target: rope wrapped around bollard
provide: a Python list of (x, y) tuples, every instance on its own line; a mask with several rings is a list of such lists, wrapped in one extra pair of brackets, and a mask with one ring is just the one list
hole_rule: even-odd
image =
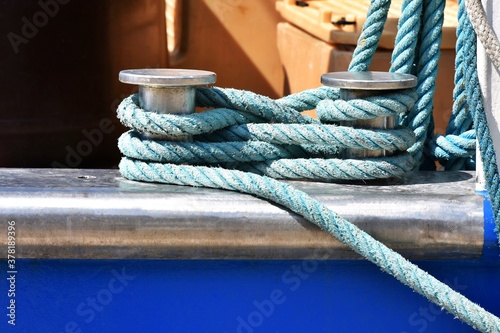
[[(277, 102), (273, 103), (274, 110), (268, 105), (264, 112), (259, 106), (260, 100), (245, 106), (242, 101), (249, 100), (247, 92), (215, 88), (198, 90), (196, 95), (223, 97), (226, 108), (216, 108), (199, 113), (183, 115), (160, 114), (146, 111), (139, 106), (138, 96), (134, 95), (124, 100), (118, 108), (118, 116), (123, 124), (134, 129), (122, 136), (119, 141), (119, 147), (122, 153), (133, 161), (138, 160), (149, 163), (169, 163), (178, 164), (189, 163), (198, 165), (221, 166), (284, 179), (344, 180), (367, 180), (402, 176), (414, 167), (415, 161), (404, 151), (415, 143), (413, 132), (407, 128), (396, 128), (391, 130), (369, 129), (356, 129), (351, 127), (323, 124)], [(406, 95), (399, 93), (381, 105), (377, 104), (375, 98), (368, 102), (359, 99), (348, 101), (337, 100), (341, 104), (353, 105), (354, 112), (369, 118), (407, 112), (415, 95), (414, 91), (409, 90)], [(338, 158), (340, 150), (347, 148), (356, 149), (397, 151), (396, 155), (388, 157), (344, 160)], [(188, 143), (179, 141), (157, 140), (142, 137), (141, 132), (167, 137), (177, 137), (192, 136), (192, 141)], [(334, 104), (325, 106), (335, 111), (342, 107)], [(395, 99), (402, 95), (408, 100), (405, 104)], [(279, 113), (285, 108), (284, 114)]]

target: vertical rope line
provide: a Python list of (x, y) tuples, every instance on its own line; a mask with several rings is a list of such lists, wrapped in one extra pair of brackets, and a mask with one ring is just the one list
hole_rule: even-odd
[(415, 132), (416, 138), (416, 143), (408, 149), (408, 152), (413, 155), (417, 162), (416, 169), (418, 169), (422, 155), (427, 133), (433, 110), (433, 99), (436, 86), (436, 80), (438, 68), (438, 62), (440, 54), (440, 47), (442, 35), (442, 26), (444, 18), (444, 14), (445, 0), (424, 0), (423, 17), (423, 29), (420, 35), (421, 42), (419, 51), (418, 80), (417, 93), (419, 97), (415, 105), (408, 116), (408, 126)]
[[(452, 113), (450, 117), (446, 131), (446, 135), (459, 135), (473, 128), (473, 119), (468, 107), (466, 90), (465, 69), (465, 63), (464, 59), (466, 51), (464, 38), (466, 35), (463, 31), (465, 27), (467, 18), (467, 14), (464, 6), (460, 4), (458, 11), (458, 22), (456, 34), (457, 36), (456, 48), (455, 69), (453, 96), (453, 102)], [(465, 158), (459, 157), (448, 159), (444, 165), (447, 170), (459, 170), (466, 167), (466, 162), (471, 159), (471, 157)], [(475, 154), (472, 158), (475, 159)]]
[(415, 32), (420, 30), (421, 22), (421, 18), (423, 5), (421, 0), (405, 0), (403, 4), (404, 9), (398, 22), (398, 31), (396, 37), (394, 49), (392, 54), (391, 67), (389, 71), (399, 73), (412, 74), (417, 46), (418, 38), (415, 38)]
[[(477, 44), (476, 35), (468, 17), (464, 15), (464, 28), (462, 32), (464, 39), (465, 58), (467, 97), (467, 101), (469, 108), (473, 115), (474, 123), (476, 130), (476, 136), (479, 143), (479, 147), (483, 164), (487, 188), (492, 205), (496, 226), (497, 235), (500, 239), (500, 182), (496, 157), (484, 109), (477, 70)], [(459, 0), (459, 6), (465, 6), (465, 0)]]
[(374, 54), (378, 46), (380, 38), (382, 34), (389, 10), (391, 2), (390, 0), (372, 0), (369, 9), (366, 20), (363, 26), (362, 31), (358, 39), (357, 45), (354, 51), (352, 60), (347, 70), (356, 72), (363, 71), (367, 71), (371, 63)]

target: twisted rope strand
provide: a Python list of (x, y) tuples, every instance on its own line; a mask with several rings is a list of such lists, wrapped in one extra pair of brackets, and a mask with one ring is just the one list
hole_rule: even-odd
[(420, 30), (421, 20), (421, 16), (423, 5), (421, 0), (405, 0), (402, 6), (405, 8), (398, 22), (398, 31), (392, 56), (390, 72), (409, 74), (413, 73), (413, 68), (415, 57), (415, 51), (417, 48), (418, 37), (417, 39), (412, 32)]
[[(290, 102), (290, 98), (280, 103), (268, 97), (264, 96), (248, 91), (233, 89), (210, 88), (212, 89), (203, 88), (197, 89), (196, 98), (197, 105), (201, 107), (214, 107), (232, 109), (252, 114), (259, 117), (275, 122), (288, 123), (317, 123), (317, 120), (302, 114), (298, 111), (287, 104), (286, 101)], [(313, 102), (317, 97), (323, 94), (328, 95), (328, 93), (324, 88), (315, 94), (309, 94), (309, 102)], [(311, 103), (301, 103), (308, 107)]]
[(377, 150), (399, 150), (403, 151), (414, 144), (415, 140), (413, 132), (406, 128), (400, 128), (392, 130), (383, 130), (355, 129), (351, 127), (328, 125), (322, 125), (310, 124), (306, 125), (288, 124), (249, 124), (240, 126), (234, 126), (215, 132), (208, 136), (202, 137), (210, 140), (210, 136), (215, 136), (218, 141), (258, 140), (276, 144), (287, 144), (296, 145), (308, 143), (343, 148)]
[[(419, 51), (418, 82), (417, 91), (419, 98), (415, 105), (408, 116), (408, 126), (414, 131), (416, 138), (416, 143), (407, 150), (412, 154), (417, 162), (419, 161), (422, 155), (425, 141), (427, 137), (428, 128), (432, 118), (433, 102), (433, 98), (436, 86), (435, 80), (437, 75), (438, 63), (440, 52), (440, 46), (442, 35), (442, 26), (444, 18), (444, 12), (445, 0), (423, 0), (424, 5), (423, 16), (423, 26), (421, 34), (421, 43)], [(419, 164), (417, 163), (417, 170)]]
[(211, 110), (201, 113), (185, 115), (161, 114), (146, 111), (139, 107), (138, 96), (132, 95), (121, 102), (117, 111), (117, 116), (123, 125), (138, 131), (144, 133), (174, 137), (183, 137), (186, 135), (193, 135), (213, 132), (224, 127), (252, 122), (260, 122), (264, 119), (248, 114), (229, 109), (217, 109)]
[(353, 53), (353, 57), (348, 69), (348, 70), (357, 72), (362, 71), (367, 71), (371, 63), (374, 54), (378, 46), (388, 14), (391, 1), (389, 0), (372, 0), (368, 11), (366, 20), (363, 26), (362, 31), (358, 39), (357, 45)]
[[(183, 164), (181, 163), (200, 164), (211, 164), (237, 162), (253, 162), (278, 159), (279, 158), (296, 158), (309, 156), (308, 150), (313, 150), (315, 147), (306, 147), (274, 145), (266, 142), (257, 141), (243, 142), (207, 143), (201, 142), (178, 142), (162, 141), (143, 139), (139, 133), (129, 131), (119, 138), (118, 146), (122, 154), (131, 158), (157, 162)], [(316, 151), (321, 149), (324, 153), (329, 152), (331, 156), (337, 152), (336, 147), (324, 147), (315, 149)]]
[(321, 100), (316, 107), (318, 119), (324, 123), (329, 123), (341, 121), (350, 121), (360, 119), (370, 119), (395, 115), (406, 113), (414, 105), (417, 98), (417, 93), (412, 89), (402, 92), (392, 93), (388, 93), (378, 96), (372, 96), (364, 99), (340, 100)]
[(436, 135), (434, 141), (431, 142), (431, 152), (439, 161), (454, 159), (459, 157), (462, 158), (466, 158), (474, 155), (476, 151), (476, 138), (474, 130), (470, 130), (459, 136), (454, 135), (450, 134), (445, 137), (441, 135)]

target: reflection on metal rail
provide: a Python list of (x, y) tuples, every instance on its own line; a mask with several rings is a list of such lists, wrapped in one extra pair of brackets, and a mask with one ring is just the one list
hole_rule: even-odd
[[(348, 259), (358, 256), (336, 240), (296, 215), (252, 196), (226, 191), (126, 181), (114, 170), (15, 169), (0, 169), (0, 219), (15, 219), (18, 230), (17, 249), (19, 257), (38, 258), (220, 258), (286, 259), (315, 258)], [(343, 185), (312, 182), (293, 182), (295, 186), (309, 193), (395, 250), (412, 259), (437, 259), (478, 258), (483, 250), (483, 198), (474, 193), (474, 177), (473, 173), (457, 172), (438, 173), (430, 172), (420, 172), (409, 175), (405, 184), (387, 186)], [(0, 239), (0, 249), (3, 258), (6, 254), (5, 239)]]

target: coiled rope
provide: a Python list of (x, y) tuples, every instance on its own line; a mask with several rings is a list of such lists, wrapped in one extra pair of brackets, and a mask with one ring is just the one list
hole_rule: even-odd
[[(120, 171), (124, 177), (134, 180), (225, 189), (251, 194), (281, 205), (306, 218), (400, 281), (481, 332), (500, 332), (500, 319), (483, 309), (388, 248), (305, 193), (272, 178), (301, 179), (372, 179), (399, 176), (420, 166), (432, 118), (432, 104), (440, 45), (445, 0), (405, 0), (390, 71), (405, 73), (415, 72), (418, 78), (417, 89), (360, 100), (341, 101), (337, 90), (324, 87), (306, 91), (275, 100), (249, 92), (231, 89), (211, 88), (197, 89), (197, 105), (214, 108), (198, 114), (180, 116), (156, 114), (140, 109), (136, 95), (125, 99), (118, 108), (118, 118), (132, 129), (119, 139), (119, 148), (125, 156), (120, 163)], [(377, 46), (390, 4), (388, 0), (373, 0), (350, 69), (356, 71), (367, 70)], [(330, 124), (342, 120), (367, 119), (396, 114), (400, 126), (392, 131), (362, 130)], [(345, 148), (356, 149), (389, 149), (397, 152), (391, 157), (364, 159), (338, 159), (338, 151)], [(193, 135), (193, 142), (182, 142), (145, 139), (139, 132), (179, 137)], [(486, 123), (477, 110), (474, 115), (475, 121), (484, 122), (478, 137), (489, 138)], [(469, 98), (480, 100), (480, 95), (467, 89), (467, 99), (469, 110), (479, 105), (470, 103)], [(301, 111), (317, 108), (318, 120), (302, 115)], [(467, 66), (461, 71), (468, 83), (473, 74)], [(435, 150), (444, 156), (447, 151), (437, 144)], [(465, 41), (466, 53), (473, 49)]]

